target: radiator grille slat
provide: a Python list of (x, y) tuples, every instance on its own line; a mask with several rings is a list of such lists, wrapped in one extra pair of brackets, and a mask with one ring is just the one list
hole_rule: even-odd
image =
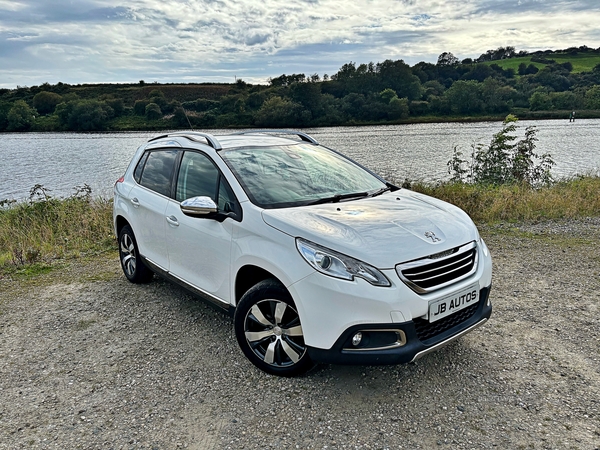
[(436, 255), (397, 265), (396, 270), (400, 278), (412, 289), (416, 292), (421, 294), (433, 291), (457, 282), (469, 276), (475, 272), (477, 268), (477, 248), (475, 242), (470, 243), (453, 249), (451, 253), (445, 252), (443, 258)]

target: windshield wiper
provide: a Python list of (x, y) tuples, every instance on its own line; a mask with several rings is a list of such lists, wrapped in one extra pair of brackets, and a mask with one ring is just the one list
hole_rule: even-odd
[(394, 192), (400, 189), (402, 189), (388, 182), (386, 182), (386, 187), (380, 189), (372, 193), (370, 196), (373, 197), (377, 196), (389, 191)]
[(384, 188), (382, 188), (374, 192), (370, 195), (370, 197), (374, 197), (382, 194), (386, 192), (391, 190), (391, 188), (392, 187), (388, 186)]
[(305, 205), (314, 205), (328, 203), (336, 203), (342, 200), (356, 198), (368, 197), (369, 193), (367, 192), (358, 192), (360, 193), (338, 194), (330, 197), (322, 198), (308, 203)]

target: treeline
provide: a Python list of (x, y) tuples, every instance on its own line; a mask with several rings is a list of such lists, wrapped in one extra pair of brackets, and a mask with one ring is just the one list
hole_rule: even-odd
[[(440, 55), (436, 64), (421, 62), (411, 67), (402, 60), (363, 64), (347, 63), (331, 76), (293, 74), (270, 78), (267, 85), (251, 85), (239, 79), (234, 84), (149, 84), (142, 81), (132, 84), (70, 85), (62, 83), (0, 90), (0, 131), (67, 131), (133, 130), (175, 128), (278, 127), (304, 127), (401, 122), (423, 120), (450, 120), (454, 118), (500, 118), (511, 112), (523, 118), (540, 111), (551, 117), (552, 111), (593, 110), (600, 116), (600, 50), (583, 46), (554, 52), (518, 52), (512, 47), (504, 47), (486, 52), (476, 59), (460, 60), (451, 53), (445, 52)], [(576, 59), (583, 57), (597, 63), (588, 70), (576, 71), (569, 57)], [(516, 68), (508, 67), (511, 60), (522, 61)]]

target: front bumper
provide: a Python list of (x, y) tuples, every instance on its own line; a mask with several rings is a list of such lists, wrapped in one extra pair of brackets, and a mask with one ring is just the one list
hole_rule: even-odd
[[(480, 290), (480, 300), (478, 304), (460, 311), (437, 322), (431, 323), (421, 319), (402, 323), (360, 324), (352, 326), (345, 330), (330, 349), (324, 349), (308, 346), (307, 350), (309, 355), (314, 362), (335, 364), (382, 365), (400, 364), (414, 361), (428, 353), (438, 349), (485, 323), (491, 315), (492, 307), (489, 298), (491, 286)], [(356, 348), (351, 342), (353, 336), (359, 331), (371, 341), (371, 345), (363, 348)]]

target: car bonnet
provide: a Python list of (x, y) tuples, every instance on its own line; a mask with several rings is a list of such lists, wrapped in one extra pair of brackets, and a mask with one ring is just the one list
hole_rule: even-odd
[(263, 220), (272, 227), (291, 236), (303, 238), (336, 251), (361, 260), (382, 269), (392, 268), (399, 263), (438, 253), (478, 239), (478, 233), (471, 219), (460, 209), (447, 203), (403, 189), (376, 197), (344, 202), (298, 207), (266, 210), (262, 212)]

